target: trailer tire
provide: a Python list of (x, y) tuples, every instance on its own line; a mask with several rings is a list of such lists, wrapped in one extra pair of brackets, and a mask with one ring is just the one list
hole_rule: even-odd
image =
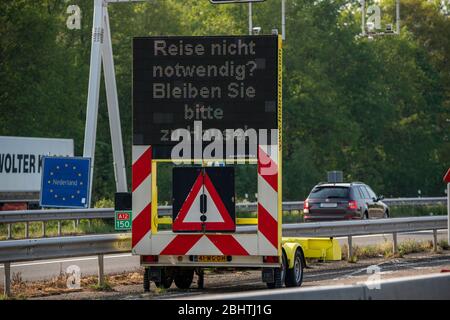
[(286, 277), (285, 281), (286, 287), (300, 287), (302, 283), (303, 279), (304, 263), (304, 259), (302, 251), (299, 249), (297, 249), (294, 256), (294, 264), (293, 268), (289, 269), (286, 270)]
[(175, 274), (174, 281), (177, 288), (182, 289), (189, 289), (193, 281), (194, 271), (194, 269), (186, 268), (180, 268)]
[(150, 290), (150, 285), (149, 272), (149, 268), (145, 268), (144, 270), (143, 281), (143, 286), (144, 292), (149, 292)]
[(173, 280), (173, 276), (166, 268), (162, 268), (161, 273), (161, 282), (157, 281), (155, 281), (155, 283), (156, 287), (161, 288), (167, 289), (171, 287)]
[(204, 289), (204, 270), (202, 268), (198, 268), (197, 270), (196, 268), (196, 273), (198, 277), (198, 283), (197, 281), (198, 289)]
[(287, 260), (285, 252), (283, 250), (282, 255), (282, 264), (280, 268), (274, 268), (274, 282), (267, 283), (267, 287), (270, 289), (282, 288), (285, 281), (286, 272)]

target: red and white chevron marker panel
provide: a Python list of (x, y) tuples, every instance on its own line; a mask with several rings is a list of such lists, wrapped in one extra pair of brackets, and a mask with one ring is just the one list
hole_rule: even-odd
[(258, 251), (259, 255), (278, 255), (279, 240), (278, 229), (278, 145), (260, 145), (258, 151)]
[(132, 169), (132, 249), (133, 253), (142, 255), (147, 254), (151, 254), (151, 243), (150, 239), (151, 233), (151, 214), (152, 184), (151, 180), (152, 158), (152, 150), (151, 146), (132, 146), (132, 153), (133, 162)]
[(219, 255), (242, 256), (257, 255), (257, 236), (253, 234), (192, 234), (178, 235), (171, 233), (152, 234), (152, 254), (157, 255)]
[(132, 187), (133, 214), (132, 233), (132, 253), (140, 255), (222, 255), (237, 256), (278, 255), (279, 240), (278, 217), (278, 145), (268, 146), (262, 145), (258, 150), (258, 234), (177, 234), (170, 232), (151, 234), (152, 164), (152, 146), (133, 146)]

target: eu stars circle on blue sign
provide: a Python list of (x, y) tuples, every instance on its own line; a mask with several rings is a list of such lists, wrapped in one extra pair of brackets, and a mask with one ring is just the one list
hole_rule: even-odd
[(89, 207), (90, 167), (90, 158), (70, 157), (44, 157), (42, 165), (42, 184), (40, 202), (41, 207), (84, 208)]

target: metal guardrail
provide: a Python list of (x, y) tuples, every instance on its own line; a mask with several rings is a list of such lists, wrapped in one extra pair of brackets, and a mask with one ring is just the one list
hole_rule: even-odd
[(104, 254), (113, 254), (130, 252), (131, 248), (131, 236), (128, 232), (121, 234), (111, 234), (95, 235), (47, 238), (0, 241), (0, 263), (11, 262), (18, 262), (39, 260), (63, 258)]
[(387, 198), (383, 200), (382, 201), (389, 205), (425, 205), (440, 204), (444, 204), (448, 201), (446, 197), (429, 197), (413, 198), (409, 198), (403, 197), (401, 198)]
[[(331, 237), (350, 236), (369, 235), (374, 234), (410, 232), (428, 230), (436, 230), (447, 229), (447, 216), (427, 216), (423, 217), (394, 218), (382, 219), (373, 219), (365, 220), (343, 221), (317, 222), (299, 223), (283, 224), (283, 236), (320, 237)], [(256, 232), (256, 226), (242, 226), (237, 228), (237, 233), (249, 233)]]
[[(34, 210), (0, 211), (0, 223), (16, 223), (21, 222), (71, 220), (88, 219), (103, 219), (114, 218), (114, 208), (92, 208), (90, 209), (60, 209), (56, 210), (52, 209)], [(392, 205), (422, 205), (446, 203), (447, 197), (431, 197), (429, 198), (394, 198), (382, 200), (386, 203)], [(240, 203), (236, 204), (236, 212), (256, 212), (257, 208), (257, 202), (250, 203)], [(294, 202), (283, 202), (283, 211), (303, 210), (303, 201), (296, 201)], [(172, 213), (172, 206), (158, 206), (158, 216), (170, 216)]]
[[(16, 262), (58, 258), (117, 253), (130, 252), (131, 233), (118, 233), (114, 234), (76, 236), (32, 239), (0, 241), (0, 263), (11, 262)], [(435, 216), (432, 217), (394, 218), (386, 219), (309, 223), (283, 224), (283, 237), (289, 237), (331, 237), (410, 232), (428, 230), (439, 230), (447, 228), (447, 216)], [(237, 233), (256, 233), (256, 226), (241, 226), (237, 228)]]
[(74, 257), (94, 255), (98, 255), (99, 279), (99, 285), (104, 285), (104, 255), (130, 252), (131, 244), (131, 234), (108, 234), (104, 235), (95, 235), (72, 237), (67, 237), (40, 239), (13, 240), (0, 242), (0, 263), (4, 263), (4, 296), (11, 296), (11, 262), (16, 262), (37, 260)]
[(46, 221), (67, 220), (90, 219), (101, 219), (114, 218), (114, 209), (110, 208), (93, 208), (91, 209), (62, 209), (54, 210), (56, 209), (30, 210), (6, 211), (0, 211), (0, 223), (14, 223), (25, 222)]
[[(11, 224), (16, 223), (25, 223), (25, 238), (29, 238), (29, 222), (33, 222), (38, 221), (42, 222), (42, 236), (46, 237), (46, 221), (58, 221), (58, 236), (62, 236), (62, 228), (61, 221), (73, 220), (76, 227), (80, 219), (87, 219), (89, 224), (90, 219), (114, 219), (114, 208), (93, 208), (89, 209), (54, 209), (32, 210), (4, 211), (0, 211), (0, 223), (7, 223), (7, 239), (12, 239), (12, 233)], [(443, 204), (447, 201), (445, 197), (427, 197), (423, 198), (399, 198), (383, 199), (384, 202), (391, 205), (415, 205), (413, 206)], [(240, 203), (236, 204), (236, 211), (241, 213), (257, 211), (257, 202), (250, 202), (248, 203)], [(296, 201), (292, 202), (283, 202), (283, 211), (299, 211), (303, 209), (303, 201)], [(163, 217), (172, 215), (172, 206), (158, 206), (158, 215)]]
[[(361, 235), (382, 234), (393, 234), (393, 252), (398, 253), (398, 244), (397, 237), (398, 233), (429, 230), (433, 230), (433, 238), (434, 250), (437, 251), (437, 230), (448, 229), (448, 220), (447, 216), (427, 216), (425, 217), (395, 218), (346, 221), (322, 222), (283, 224), (283, 237), (335, 237), (346, 236), (348, 239), (348, 257), (353, 257), (352, 237)], [(244, 226), (237, 229), (237, 233), (245, 233), (256, 232), (256, 226)]]
[[(445, 205), (447, 201), (447, 197), (435, 197), (413, 198), (408, 198), (405, 197), (401, 198), (389, 198), (382, 200), (385, 203), (392, 206), (411, 205), (411, 206), (428, 205), (435, 205), (440, 204)], [(291, 201), (289, 202), (283, 202), (283, 211), (303, 210), (303, 201)], [(248, 204), (237, 204), (237, 210), (240, 206), (243, 210), (247, 209), (250, 211), (256, 211), (256, 203), (250, 203)]]
[[(108, 254), (130, 252), (130, 242), (131, 234), (125, 233), (123, 234), (114, 234), (38, 239), (16, 240), (0, 241), (0, 261), (5, 267), (5, 295), (10, 295), (10, 267), (13, 262), (83, 256), (98, 255), (99, 267), (99, 282), (103, 284), (103, 255)], [(447, 216), (437, 216), (433, 217), (395, 218), (388, 219), (349, 221), (292, 224), (283, 224), (283, 236), (325, 237), (348, 236), (348, 256), (352, 258), (352, 237), (358, 235), (385, 233), (392, 233), (394, 241), (392, 250), (397, 251), (397, 233), (427, 230), (433, 230), (434, 249), (437, 250), (437, 230), (447, 228)], [(238, 227), (236, 232), (243, 233), (256, 232), (256, 226)]]
[(300, 235), (303, 237), (329, 237), (350, 236), (367, 235), (385, 233), (395, 233), (410, 232), (426, 230), (447, 229), (447, 216), (426, 216), (424, 217), (394, 218), (384, 219), (378, 219), (347, 221), (322, 222), (287, 224), (283, 225), (283, 236), (296, 236)]

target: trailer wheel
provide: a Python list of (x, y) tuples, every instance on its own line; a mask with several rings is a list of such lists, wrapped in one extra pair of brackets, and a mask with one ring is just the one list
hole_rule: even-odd
[(175, 285), (180, 289), (189, 289), (192, 283), (194, 274), (194, 269), (186, 268), (180, 268), (176, 273), (174, 279)]
[(198, 277), (198, 289), (204, 289), (204, 270), (202, 268), (198, 268), (197, 270), (196, 268), (196, 272)]
[(283, 250), (282, 257), (282, 264), (280, 268), (274, 268), (274, 278), (275, 282), (268, 282), (267, 284), (268, 289), (281, 288), (285, 282), (287, 260), (285, 252)]
[(161, 282), (157, 281), (155, 281), (155, 283), (156, 287), (161, 288), (167, 289), (171, 287), (173, 280), (173, 275), (165, 268), (164, 267), (161, 271)]
[(149, 272), (149, 268), (145, 268), (144, 270), (143, 281), (143, 286), (144, 292), (149, 292), (150, 290), (150, 285)]
[(300, 287), (302, 283), (303, 277), (304, 264), (303, 263), (303, 255), (300, 249), (297, 249), (294, 256), (294, 264), (293, 268), (289, 269), (286, 270), (286, 279), (285, 281), (286, 287)]

